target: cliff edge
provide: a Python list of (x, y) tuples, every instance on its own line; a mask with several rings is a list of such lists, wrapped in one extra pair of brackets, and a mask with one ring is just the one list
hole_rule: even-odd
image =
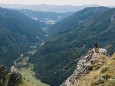
[[(66, 79), (64, 83), (63, 82), (61, 86), (73, 86), (73, 85), (77, 86), (78, 85), (74, 85), (79, 82), (81, 81), (79, 80), (88, 74), (88, 73), (94, 69), (92, 65), (94, 62), (95, 64), (96, 59), (97, 59), (102, 55), (106, 55), (107, 54), (107, 50), (102, 48), (95, 48), (91, 50), (90, 50), (85, 54), (87, 55), (84, 55), (81, 59), (81, 61), (80, 59), (75, 70), (72, 75), (68, 78), (67, 77), (67, 81)], [(99, 65), (102, 65), (104, 62), (105, 61), (100, 59)], [(83, 86), (84, 85), (80, 85), (78, 86)]]

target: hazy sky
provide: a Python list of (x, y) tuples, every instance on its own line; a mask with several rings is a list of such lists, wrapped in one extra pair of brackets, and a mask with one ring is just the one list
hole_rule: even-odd
[(33, 4), (48, 4), (61, 5), (68, 5), (66, 4), (71, 5), (77, 5), (90, 4), (96, 4), (101, 5), (105, 6), (103, 5), (108, 6), (115, 6), (115, 0), (0, 0), (0, 4), (30, 4), (28, 5)]

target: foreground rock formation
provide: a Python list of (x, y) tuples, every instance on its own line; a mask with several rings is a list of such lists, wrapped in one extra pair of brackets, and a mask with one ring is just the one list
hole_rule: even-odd
[(112, 57), (108, 57), (104, 55), (102, 55), (98, 58), (96, 59), (94, 63), (92, 63), (92, 70), (89, 71), (88, 74), (80, 78), (78, 82), (73, 84), (73, 86), (87, 86), (85, 85), (90, 86), (115, 86), (115, 53)]
[(9, 69), (4, 66), (2, 64), (0, 67), (0, 86), (20, 86), (20, 85), (22, 82), (22, 76), (17, 72), (10, 72), (10, 70), (7, 70)]
[[(81, 61), (80, 59), (75, 70), (73, 73), (61, 86), (72, 86), (76, 83), (78, 83), (81, 78), (88, 74), (90, 70), (93, 70), (92, 64), (94, 63), (96, 59), (100, 57), (102, 55), (106, 55), (107, 54), (107, 50), (105, 49), (100, 48), (96, 49), (95, 48), (91, 50), (86, 53), (86, 55), (81, 58)], [(100, 65), (104, 63), (103, 60), (100, 60), (99, 65), (100, 63)]]

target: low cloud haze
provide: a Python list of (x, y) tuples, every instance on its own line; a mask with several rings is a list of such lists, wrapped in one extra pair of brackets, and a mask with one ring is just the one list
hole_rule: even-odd
[(26, 5), (39, 4), (45, 4), (58, 5), (77, 5), (90, 4), (95, 4), (103, 6), (115, 6), (115, 0), (0, 0), (0, 4), (22, 4)]

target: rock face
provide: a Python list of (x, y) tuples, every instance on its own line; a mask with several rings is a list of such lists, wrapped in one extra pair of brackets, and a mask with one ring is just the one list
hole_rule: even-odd
[(12, 72), (10, 76), (9, 75), (8, 85), (6, 86), (19, 86), (19, 85), (22, 81), (22, 77), (20, 73), (16, 72)]
[(21, 82), (22, 82), (22, 78), (21, 74), (20, 74), (17, 72), (10, 72), (10, 70), (8, 70), (5, 66), (1, 66), (0, 64), (0, 86), (20, 86)]
[(5, 83), (7, 82), (6, 78), (7, 80), (7, 76), (9, 72), (6, 67), (2, 66), (0, 66), (0, 86), (6, 86), (6, 84)]
[[(80, 59), (75, 70), (72, 75), (68, 78), (67, 79), (64, 83), (63, 82), (61, 86), (74, 86), (72, 85), (76, 83), (80, 81), (78, 80), (85, 75), (90, 71), (93, 69), (91, 64), (101, 55), (104, 54), (104, 55), (107, 54), (107, 50), (105, 49), (99, 48), (99, 52), (97, 53), (96, 54), (95, 49), (93, 49), (87, 52), (85, 56), (83, 56), (81, 60)], [(100, 63), (101, 65), (103, 61), (100, 61)]]

